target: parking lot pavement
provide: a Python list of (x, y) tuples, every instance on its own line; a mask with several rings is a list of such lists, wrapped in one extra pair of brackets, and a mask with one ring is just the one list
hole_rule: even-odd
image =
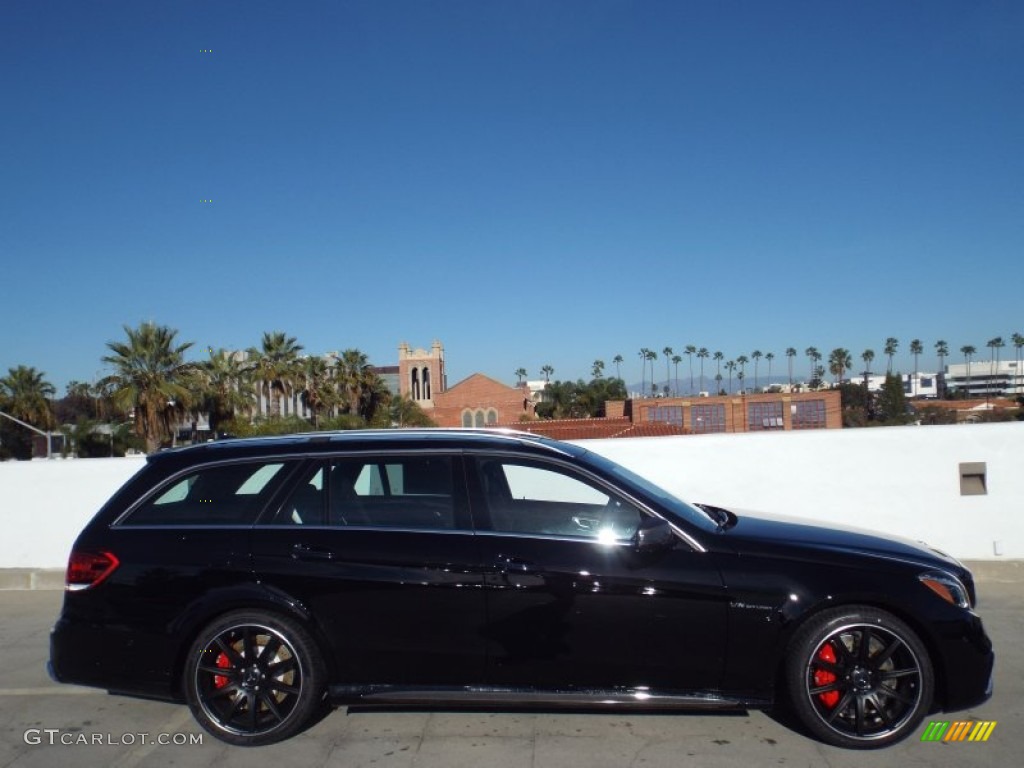
[(111, 696), (103, 692), (52, 684), (45, 672), (49, 627), (60, 609), (61, 591), (0, 591), (0, 645), (4, 650), (0, 672), (0, 768), (74, 764), (75, 768), (154, 766), (215, 766), (219, 768), (293, 765), (385, 768), (651, 768), (687, 766), (908, 766), (1014, 765), (1024, 745), (1024, 602), (1024, 569), (1009, 564), (979, 568), (980, 612), (995, 643), (997, 660), (994, 698), (976, 710), (932, 716), (934, 720), (990, 720), (998, 723), (986, 743), (922, 743), (916, 736), (888, 749), (866, 753), (840, 750), (818, 744), (763, 713), (721, 715), (399, 712), (336, 711), (288, 743), (255, 749), (231, 748), (202, 733), (183, 706)]

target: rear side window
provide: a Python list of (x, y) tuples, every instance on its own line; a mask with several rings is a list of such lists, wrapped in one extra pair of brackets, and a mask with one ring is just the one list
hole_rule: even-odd
[(204, 525), (251, 525), (284, 474), (285, 463), (277, 461), (229, 464), (202, 468), (175, 480), (158, 491), (119, 524), (123, 525)]

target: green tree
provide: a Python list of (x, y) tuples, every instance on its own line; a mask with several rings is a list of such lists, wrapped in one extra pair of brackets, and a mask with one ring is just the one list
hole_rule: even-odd
[(686, 346), (684, 352), (687, 356), (688, 359), (689, 375), (690, 380), (688, 393), (693, 395), (693, 365), (692, 363), (693, 357), (698, 351), (696, 346), (691, 344)]
[[(670, 367), (671, 359), (674, 354), (674, 350), (669, 345), (663, 348), (663, 353), (666, 363), (666, 390), (668, 382), (671, 380), (671, 374)], [(653, 365), (652, 370), (653, 372)]]
[(793, 383), (793, 358), (797, 355), (797, 351), (794, 347), (789, 347), (784, 351), (787, 358), (788, 366), (788, 373), (789, 385), (792, 389)]
[(114, 373), (102, 380), (109, 387), (113, 404), (124, 413), (134, 412), (135, 432), (145, 443), (147, 453), (155, 451), (171, 433), (173, 426), (192, 406), (192, 389), (195, 367), (184, 360), (184, 353), (192, 346), (192, 342), (176, 344), (177, 330), (150, 322), (145, 322), (135, 329), (123, 326), (128, 340), (107, 342), (107, 347), (113, 353), (102, 358), (103, 363), (112, 366)]
[(888, 362), (887, 373), (892, 373), (893, 358), (898, 349), (899, 343), (895, 337), (887, 337), (884, 348), (884, 353), (888, 358)]
[(949, 350), (946, 340), (938, 340), (934, 345), (939, 363), (938, 364), (938, 379), (941, 384), (937, 395), (941, 398), (946, 397), (945, 386), (945, 373), (944, 358), (948, 356)]
[(673, 355), (671, 362), (673, 363), (675, 371), (675, 377), (674, 381), (675, 385), (674, 395), (677, 396), (679, 395), (678, 379), (678, 366), (681, 361), (682, 363), (682, 357), (678, 355)]
[(875, 352), (871, 349), (867, 349), (862, 352), (861, 357), (865, 365), (864, 376), (864, 388), (866, 392), (868, 390), (871, 365), (875, 357)]
[(811, 374), (809, 384), (810, 388), (817, 389), (821, 382), (821, 376), (819, 372), (818, 362), (822, 359), (822, 355), (817, 348), (812, 346), (805, 349), (805, 355), (808, 357), (811, 364)]
[(970, 359), (976, 352), (976, 347), (972, 345), (965, 345), (960, 348), (960, 351), (964, 357), (966, 368), (966, 384), (965, 395), (969, 398), (971, 394), (970, 388), (971, 386), (971, 366)]
[(836, 379), (836, 386), (840, 386), (843, 382), (843, 376), (846, 370), (850, 369), (852, 365), (852, 358), (850, 352), (844, 348), (834, 348), (830, 354), (829, 359), (829, 370)]
[(768, 364), (768, 373), (769, 385), (771, 385), (773, 360), (775, 359), (775, 354), (772, 352), (767, 352), (764, 357)]
[(299, 379), (299, 392), (300, 398), (305, 406), (311, 412), (311, 422), (315, 430), (319, 428), (321, 414), (328, 412), (340, 403), (340, 398), (333, 376), (332, 368), (323, 357), (311, 356), (301, 360), (301, 375)]
[(922, 342), (918, 339), (913, 339), (910, 343), (909, 349), (914, 358), (914, 379), (913, 377), (915, 391), (917, 386), (918, 370), (918, 361), (920, 354), (924, 352)]
[(337, 358), (335, 370), (337, 384), (339, 391), (339, 404), (344, 412), (352, 416), (359, 416), (366, 419), (372, 409), (372, 403), (379, 400), (380, 383), (370, 364), (366, 354), (355, 348), (351, 348), (343, 351)]
[(399, 427), (432, 427), (437, 425), (418, 403), (406, 397), (400, 395), (392, 398), (390, 404), (390, 417), (392, 425)]
[(541, 368), (541, 372), (546, 382), (550, 382), (550, 377), (554, 372), (555, 369), (548, 363)]
[(877, 418), (886, 425), (906, 424), (910, 419), (907, 410), (907, 402), (901, 375), (888, 373), (877, 398)]
[(999, 364), (999, 350), (1005, 346), (1003, 338), (998, 336), (986, 342), (991, 351), (990, 362), (990, 372), (989, 379), (986, 386), (986, 394), (991, 393), (993, 387), (995, 374), (997, 373)]
[(1011, 340), (1015, 349), (1016, 359), (1016, 363), (1015, 376), (1016, 380), (1014, 389), (1017, 394), (1021, 394), (1022, 358), (1022, 349), (1024, 349), (1024, 336), (1020, 333), (1016, 332), (1012, 334)]
[(523, 380), (527, 377), (528, 373), (526, 369), (522, 367), (517, 368), (514, 374), (517, 378), (517, 384), (522, 386)]
[(729, 394), (732, 394), (732, 390), (733, 372), (737, 366), (736, 362), (733, 360), (729, 360), (725, 362), (724, 366), (728, 372), (729, 376)]
[(593, 362), (592, 368), (592, 374), (593, 378), (597, 379), (602, 378), (605, 365), (603, 360), (598, 359)]
[[(21, 365), (8, 369), (8, 375), (0, 379), (0, 410), (12, 417), (41, 430), (51, 430), (55, 423), (50, 400), (56, 393), (54, 386), (46, 380), (45, 374), (32, 367)], [(17, 423), (0, 416), (0, 442), (10, 449), (11, 456), (28, 460), (32, 455), (32, 442), (34, 433)]]
[(702, 347), (697, 351), (697, 356), (700, 362), (700, 391), (705, 391), (704, 368), (704, 360), (709, 357), (709, 349)]
[(299, 354), (303, 349), (295, 337), (288, 336), (283, 331), (264, 332), (260, 348), (250, 348), (248, 354), (254, 378), (260, 384), (262, 393), (269, 403), (268, 416), (273, 419), (282, 417), (281, 400), (289, 397), (295, 383), (300, 374)]
[(223, 349), (213, 350), (208, 350), (209, 359), (196, 366), (201, 387), (198, 396), (201, 404), (200, 408), (208, 414), (210, 428), (216, 435), (224, 424), (242, 413), (251, 414), (255, 392), (252, 386), (248, 368), (243, 358), (238, 354)]
[(721, 365), (724, 358), (724, 354), (720, 351), (715, 351), (712, 357), (716, 364), (716, 382), (718, 382), (719, 389), (721, 389), (720, 383), (722, 378), (721, 375)]
[(754, 362), (755, 372), (755, 380), (754, 389), (756, 392), (759, 388), (759, 363), (764, 354), (759, 350), (755, 349), (750, 355)]
[(623, 361), (623, 358), (621, 354), (616, 354), (613, 358), (612, 362), (616, 367), (616, 378), (621, 379), (621, 372), (620, 367)]

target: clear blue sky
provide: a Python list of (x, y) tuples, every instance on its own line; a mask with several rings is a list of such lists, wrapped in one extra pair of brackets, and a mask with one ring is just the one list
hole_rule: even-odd
[(68, 379), (94, 380), (108, 342), (145, 319), (168, 325), (202, 349), (257, 345), (264, 331), (284, 330), (315, 354), (358, 346), (378, 365), (395, 363), (399, 341), (427, 348), (435, 337), (445, 343), (451, 384), (477, 370), (508, 382), (521, 365), (536, 379), (543, 364), (555, 366), (555, 378), (588, 377), (592, 360), (624, 355), (626, 380), (639, 380), (638, 349), (662, 347), (705, 346), (733, 358), (756, 349), (775, 352), (779, 372), (786, 347), (821, 349), (848, 347), (855, 357), (873, 347), (878, 370), (886, 336), (901, 340), (898, 364), (910, 369), (909, 340), (921, 337), (934, 368), (933, 341), (975, 345), (986, 360), (986, 340), (1024, 330), (1024, 2), (590, 0), (289, 2), (4, 0), (0, 7), (0, 370), (23, 363), (44, 371), (61, 392)]

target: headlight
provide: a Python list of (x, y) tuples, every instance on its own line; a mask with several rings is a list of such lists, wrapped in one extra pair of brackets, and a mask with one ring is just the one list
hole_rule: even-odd
[(946, 601), (961, 608), (971, 608), (967, 590), (961, 581), (951, 574), (940, 572), (929, 572), (919, 575), (919, 580), (936, 594)]

